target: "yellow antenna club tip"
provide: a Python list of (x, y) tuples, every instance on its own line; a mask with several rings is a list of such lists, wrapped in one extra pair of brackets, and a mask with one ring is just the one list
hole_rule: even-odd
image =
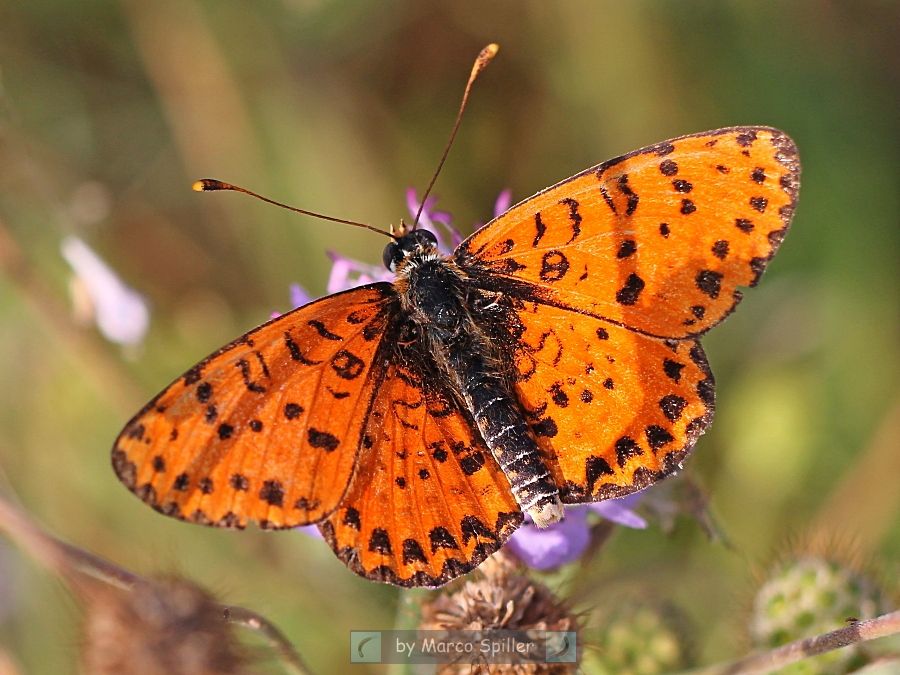
[(214, 179), (201, 179), (194, 182), (191, 187), (193, 191), (201, 192), (206, 191), (213, 191), (223, 189), (221, 182)]

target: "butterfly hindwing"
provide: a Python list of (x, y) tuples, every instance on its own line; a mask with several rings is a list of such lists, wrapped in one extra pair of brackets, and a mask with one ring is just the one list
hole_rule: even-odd
[(799, 186), (799, 163), (794, 143), (780, 131), (763, 127), (737, 127), (678, 138), (611, 160), (583, 172), (520, 203), (462, 243), (455, 257), (480, 285), (492, 277), (524, 283), (526, 294), (538, 301), (568, 307), (659, 337), (682, 338), (703, 333), (727, 315), (741, 297), (737, 287), (754, 285), (783, 238), (793, 212)]
[(696, 340), (673, 341), (650, 337), (598, 319), (548, 305), (523, 302), (517, 314), (524, 329), (515, 351), (517, 377), (516, 392), (565, 502), (577, 503), (623, 496), (643, 488), (674, 471), (712, 420), (714, 402), (714, 383), (701, 347)]
[(448, 395), (426, 384), (410, 369), (392, 363), (379, 389), (364, 432), (360, 461), (351, 486), (339, 509), (319, 527), (339, 558), (354, 572), (368, 578), (404, 586), (439, 586), (472, 569), (501, 546), (523, 518), (503, 473), (466, 416)]
[(265, 527), (288, 527), (319, 521), (335, 509), (345, 493), (355, 464), (362, 431), (383, 368), (375, 363), (391, 304), (396, 297), (390, 284), (380, 283), (329, 296), (265, 323), (204, 360), (164, 390), (130, 421), (118, 438), (113, 453), (113, 465), (120, 479), (150, 506), (169, 515), (209, 525), (240, 527), (253, 520)]

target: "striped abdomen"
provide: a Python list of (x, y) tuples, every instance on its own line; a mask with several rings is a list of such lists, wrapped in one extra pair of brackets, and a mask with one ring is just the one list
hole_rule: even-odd
[(455, 372), (459, 389), (464, 396), (482, 437), (509, 481), (513, 495), (522, 509), (529, 514), (538, 526), (545, 527), (562, 519), (563, 510), (558, 491), (541, 456), (520, 409), (498, 374), (488, 367), (482, 355), (458, 348), (451, 350), (449, 361)]

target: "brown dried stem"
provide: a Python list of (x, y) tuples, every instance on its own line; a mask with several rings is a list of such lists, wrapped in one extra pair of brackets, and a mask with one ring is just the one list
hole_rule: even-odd
[[(146, 580), (112, 563), (79, 548), (62, 541), (44, 531), (4, 497), (0, 495), (0, 532), (5, 532), (38, 562), (67, 580), (77, 589), (84, 590), (97, 582), (128, 592)], [(279, 629), (264, 617), (250, 610), (240, 607), (219, 604), (221, 615), (225, 621), (257, 631), (278, 652), (288, 670), (296, 675), (309, 675), (310, 672), (293, 646)]]
[(753, 673), (767, 673), (807, 658), (854, 644), (900, 633), (900, 609), (869, 620), (855, 622), (845, 627), (817, 636), (801, 639), (764, 653), (754, 654), (732, 662), (692, 671), (693, 675), (747, 675)]
[(272, 623), (263, 616), (245, 608), (236, 606), (228, 606), (222, 605), (224, 619), (229, 622), (255, 631), (262, 635), (271, 646), (278, 652), (289, 671), (298, 675), (310, 675), (310, 671), (303, 661), (300, 655), (282, 632)]

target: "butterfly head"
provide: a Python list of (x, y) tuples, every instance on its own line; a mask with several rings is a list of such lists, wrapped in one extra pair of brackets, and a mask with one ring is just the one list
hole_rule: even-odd
[(394, 232), (397, 239), (387, 244), (383, 252), (383, 262), (386, 268), (392, 272), (397, 272), (399, 267), (411, 257), (438, 257), (437, 240), (436, 236), (428, 230), (422, 229), (410, 229), (402, 223)]

